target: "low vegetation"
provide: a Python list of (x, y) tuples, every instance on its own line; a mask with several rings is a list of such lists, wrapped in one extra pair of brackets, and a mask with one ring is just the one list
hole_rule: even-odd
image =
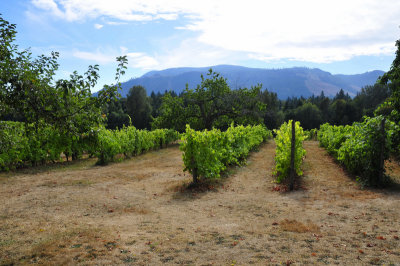
[(377, 186), (385, 183), (384, 166), (384, 161), (388, 159), (391, 153), (395, 152), (398, 148), (393, 145), (393, 140), (394, 136), (398, 135), (399, 127), (391, 121), (385, 121), (383, 116), (378, 116), (374, 118), (365, 118), (365, 121), (361, 123), (355, 123), (351, 126), (334, 126), (327, 124), (322, 125), (318, 133), (318, 137), (321, 146), (325, 147), (330, 153), (352, 173), (356, 175), (363, 184)]
[(198, 178), (215, 179), (220, 177), (220, 173), (225, 170), (228, 165), (235, 165), (243, 163), (243, 160), (248, 156), (249, 152), (258, 146), (272, 136), (271, 132), (261, 125), (257, 126), (240, 126), (234, 127), (232, 124), (224, 133), (217, 129), (201, 131), (195, 131), (188, 125), (182, 139), (181, 149), (183, 152), (183, 161), (185, 166), (184, 171), (188, 171), (192, 174), (194, 183), (197, 183)]
[[(274, 173), (277, 177), (277, 182), (279, 183), (289, 176), (290, 172), (291, 165), (291, 161), (292, 129), (292, 119), (286, 123), (282, 124), (280, 128), (274, 131), (276, 135), (275, 139), (276, 147), (275, 163), (276, 162)], [(297, 176), (301, 176), (303, 174), (301, 166), (306, 152), (303, 147), (303, 143), (305, 136), (299, 122), (295, 122), (295, 133), (294, 156), (294, 172)]]

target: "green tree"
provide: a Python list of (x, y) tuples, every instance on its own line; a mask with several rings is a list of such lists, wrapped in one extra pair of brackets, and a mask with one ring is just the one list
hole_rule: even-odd
[(320, 124), (322, 124), (323, 120), (322, 119), (322, 113), (318, 107), (314, 104), (308, 102), (297, 108), (293, 110), (291, 119), (293, 119), (299, 121), (304, 129), (309, 130), (315, 128), (319, 128)]
[(344, 99), (338, 99), (333, 102), (330, 106), (330, 111), (332, 116), (331, 119), (331, 123), (332, 123), (336, 125), (347, 125), (352, 123), (357, 120), (357, 110), (353, 102), (351, 101), (347, 101)]
[(118, 98), (107, 103), (104, 109), (103, 113), (105, 113), (107, 118), (107, 123), (106, 127), (109, 129), (115, 129), (119, 128), (120, 129), (124, 127), (122, 126), (128, 126), (131, 124), (131, 120), (126, 110), (126, 98)]
[(280, 110), (281, 106), (281, 101), (277, 98), (277, 93), (271, 92), (269, 92), (266, 88), (260, 95), (261, 102), (265, 104), (266, 108), (264, 118), (264, 124), (270, 129), (275, 129), (279, 127), (284, 121), (284, 115), (282, 111)]
[[(385, 102), (380, 109), (387, 109), (391, 110), (390, 118), (398, 122), (400, 121), (400, 39), (396, 41), (397, 52), (396, 50), (396, 56), (391, 66), (390, 70), (383, 75), (383, 76), (378, 79), (378, 83), (388, 85), (391, 91), (391, 95)], [(380, 111), (383, 112), (383, 110)]]
[(189, 116), (185, 111), (185, 107), (184, 102), (182, 97), (173, 96), (171, 93), (166, 92), (162, 98), (162, 102), (159, 111), (160, 115), (153, 120), (152, 125), (152, 129), (160, 128), (164, 128), (173, 129), (180, 132), (184, 132), (186, 127), (186, 123), (193, 125), (195, 123), (192, 121), (188, 121)]
[(157, 95), (153, 90), (150, 96), (150, 101), (152, 108), (152, 115), (154, 118), (159, 116), (159, 110), (161, 106), (162, 102), (162, 99), (163, 95), (159, 92), (157, 92)]
[(141, 129), (150, 128), (151, 116), (152, 110), (149, 98), (147, 96), (146, 89), (142, 86), (138, 85), (132, 87), (129, 92), (127, 96), (126, 104), (127, 114), (131, 117), (132, 123), (136, 128)]
[(1, 37), (0, 44), (0, 117), (12, 111), (22, 116), (25, 123), (25, 131), (27, 136), (38, 145), (46, 144), (35, 140), (33, 136), (38, 136), (39, 129), (50, 125), (55, 130), (70, 144), (66, 154), (72, 153), (72, 157), (77, 157), (76, 143), (84, 134), (89, 132), (103, 123), (103, 116), (101, 109), (104, 104), (117, 96), (120, 85), (119, 80), (126, 68), (127, 61), (126, 57), (117, 57), (118, 65), (115, 78), (117, 85), (109, 86), (105, 85), (98, 97), (91, 97), (91, 90), (97, 83), (99, 69), (97, 65), (88, 67), (88, 71), (83, 75), (79, 75), (75, 70), (69, 79), (53, 80), (59, 66), (57, 60), (59, 56), (57, 52), (52, 52), (50, 57), (42, 55), (35, 59), (32, 58), (31, 53), (27, 50), (20, 52), (15, 42), (16, 32), (16, 26), (0, 17), (0, 33)]
[(178, 98), (168, 94), (164, 96), (160, 110), (160, 116), (155, 119), (153, 123), (153, 127), (166, 127), (173, 128), (181, 132), (185, 130), (185, 124), (189, 124), (192, 128), (197, 130), (217, 128), (224, 129), (228, 128), (231, 123), (242, 124), (246, 125), (251, 124), (257, 124), (262, 122), (265, 105), (261, 102), (259, 98), (261, 87), (260, 85), (249, 89), (245, 88), (236, 90), (231, 90), (224, 78), (210, 69), (206, 79), (201, 75), (201, 83), (194, 89), (189, 89), (187, 86), (184, 92)]
[(383, 85), (378, 83), (371, 86), (367, 86), (363, 87), (353, 100), (358, 110), (359, 119), (365, 115), (370, 117), (374, 117), (374, 112), (378, 106), (384, 102), (390, 95), (390, 90), (388, 85)]

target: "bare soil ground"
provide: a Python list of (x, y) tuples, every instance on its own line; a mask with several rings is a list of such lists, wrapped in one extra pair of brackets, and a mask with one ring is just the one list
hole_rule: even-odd
[[(117, 264), (150, 265), (169, 264), (200, 265), (339, 264), (343, 265), (366, 264), (400, 264), (400, 192), (396, 190), (362, 190), (354, 180), (314, 141), (304, 142), (307, 153), (304, 163), (304, 174), (300, 188), (292, 193), (277, 191), (273, 175), (275, 144), (271, 141), (249, 156), (247, 166), (231, 168), (222, 181), (209, 184), (197, 190), (187, 189), (192, 177), (182, 172), (183, 165), (178, 145), (103, 167), (94, 166), (95, 161), (91, 159), (61, 167), (25, 170), (0, 175), (0, 264), (63, 264), (104, 265)], [(400, 166), (391, 162), (392, 175), (400, 181)]]

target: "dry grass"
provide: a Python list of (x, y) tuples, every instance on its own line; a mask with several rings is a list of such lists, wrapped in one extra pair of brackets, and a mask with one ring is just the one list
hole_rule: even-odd
[(315, 232), (319, 232), (319, 226), (309, 221), (308, 220), (307, 224), (303, 224), (303, 223), (294, 219), (288, 220), (290, 219), (285, 219), (279, 223), (280, 227), (283, 231), (295, 232), (298, 233)]
[[(361, 189), (351, 176), (336, 164), (316, 142), (310, 141), (305, 143), (307, 154), (304, 164), (304, 176), (301, 181), (301, 189), (293, 192), (274, 191), (273, 175), (275, 146), (273, 142), (263, 146), (249, 157), (247, 166), (230, 168), (226, 177), (217, 182), (206, 183), (196, 188), (190, 186), (191, 177), (183, 169), (181, 153), (177, 146), (143, 155), (103, 167), (94, 166), (95, 160), (91, 159), (82, 161), (0, 174), (0, 264), (105, 265), (123, 264), (146, 265), (170, 264), (197, 265), (334, 264), (346, 265), (363, 264), (400, 264), (400, 194), (398, 190)], [(400, 166), (393, 162), (388, 164), (396, 181), (400, 173)]]

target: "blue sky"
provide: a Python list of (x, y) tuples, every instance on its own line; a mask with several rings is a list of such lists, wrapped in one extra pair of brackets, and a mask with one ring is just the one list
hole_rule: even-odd
[(122, 81), (139, 76), (151, 70), (158, 70), (173, 67), (195, 67), (228, 64), (265, 68), (281, 68), (297, 66), (315, 67), (332, 73), (353, 74), (377, 69), (387, 71), (394, 58), (395, 42), (400, 36), (400, 1), (396, 0), (323, 0), (282, 0), (278, 1), (260, 0), (235, 1), (231, 0), (206, 0), (200, 1), (180, 0), (0, 0), (0, 12), (5, 19), (17, 25), (17, 42), (21, 49), (30, 48), (34, 55), (45, 54), (49, 55), (52, 50), (60, 52), (60, 68), (57, 77), (66, 78), (75, 70), (83, 74), (89, 64), (99, 64), (101, 77), (95, 90), (113, 82), (116, 65), (115, 58), (120, 55), (128, 55), (129, 67)]

